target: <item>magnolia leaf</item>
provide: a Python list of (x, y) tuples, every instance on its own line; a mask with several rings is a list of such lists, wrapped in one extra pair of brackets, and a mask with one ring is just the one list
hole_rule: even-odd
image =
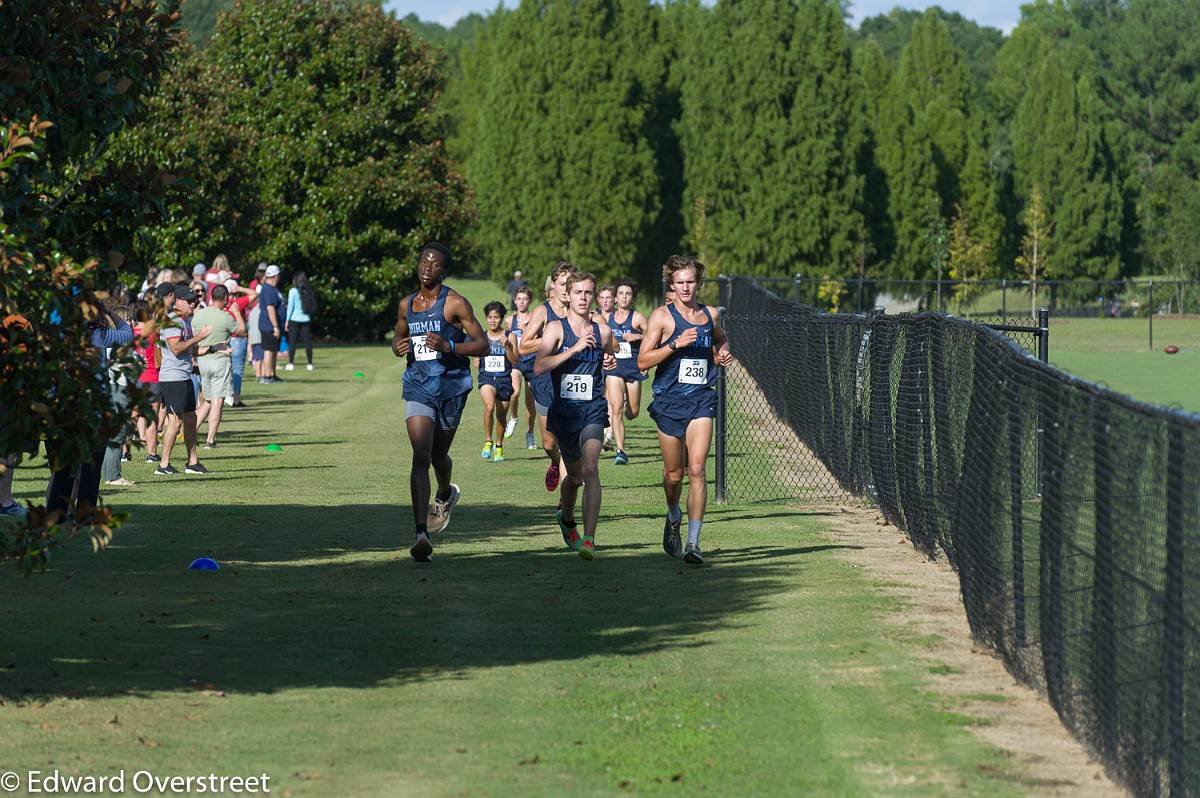
[(108, 263), (115, 268), (119, 268), (125, 261), (125, 257), (124, 254), (116, 250), (111, 250), (108, 252), (107, 259)]
[(125, 94), (132, 85), (132, 80), (127, 76), (122, 76), (116, 83), (115, 88), (118, 94)]
[(93, 79), (95, 83), (99, 85), (107, 82), (111, 77), (111, 71), (105, 70), (96, 74)]

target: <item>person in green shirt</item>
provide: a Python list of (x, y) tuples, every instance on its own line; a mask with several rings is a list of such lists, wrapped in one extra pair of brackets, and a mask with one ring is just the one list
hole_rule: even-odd
[(205, 449), (216, 448), (216, 435), (219, 428), (225, 397), (233, 397), (232, 366), (230, 336), (245, 334), (245, 324), (236, 303), (225, 308), (228, 290), (223, 284), (212, 288), (211, 304), (195, 313), (193, 324), (201, 327), (210, 326), (212, 332), (198, 343), (198, 364), (204, 401), (197, 410), (197, 426), (207, 420), (208, 426)]

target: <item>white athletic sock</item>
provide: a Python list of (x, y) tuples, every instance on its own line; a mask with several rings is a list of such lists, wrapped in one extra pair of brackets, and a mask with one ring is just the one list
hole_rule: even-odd
[(688, 525), (688, 544), (694, 546), (698, 546), (701, 532), (702, 521), (689, 520)]
[(678, 503), (668, 505), (668, 520), (674, 523), (682, 519), (682, 512)]

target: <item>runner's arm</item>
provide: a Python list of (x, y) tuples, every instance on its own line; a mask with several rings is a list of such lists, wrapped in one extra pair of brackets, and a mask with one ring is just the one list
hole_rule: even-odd
[(403, 357), (407, 355), (409, 351), (409, 332), (406, 318), (408, 307), (408, 298), (402, 300), (399, 304), (397, 322), (395, 328), (392, 344), (393, 353), (398, 357)]
[(613, 334), (611, 329), (606, 323), (599, 323), (599, 327), (601, 335), (601, 345), (603, 352), (602, 360), (604, 369), (609, 370), (614, 370), (617, 365)]
[(645, 338), (645, 334), (648, 324), (646, 317), (638, 311), (634, 311), (632, 322), (633, 332), (626, 333), (624, 340), (632, 344), (640, 342)]
[(662, 341), (669, 338), (674, 331), (674, 323), (666, 309), (660, 308), (654, 311), (650, 317), (638, 356), (638, 369), (645, 371), (656, 366), (668, 358), (674, 350), (662, 345)]
[(720, 312), (714, 308), (711, 312), (713, 319), (713, 352), (715, 362), (722, 366), (727, 366), (732, 362), (733, 358), (729, 351), (728, 340), (723, 327), (720, 322)]
[[(454, 344), (453, 352), (463, 356), (482, 357), (488, 355), (489, 345), (484, 332), (473, 311), (471, 304), (460, 294), (452, 290), (446, 299), (446, 314), (448, 323), (460, 325), (467, 336), (466, 341)], [(451, 352), (449, 340), (441, 339), (439, 349), (444, 352)], [(432, 336), (429, 340), (437, 342), (440, 336)]]
[(580, 338), (571, 349), (554, 354), (561, 344), (563, 337), (562, 320), (550, 324), (546, 324), (540, 342), (540, 346), (534, 364), (534, 373), (540, 376), (548, 373), (566, 361), (576, 352), (581, 350), (587, 338)]
[(539, 352), (541, 337), (544, 333), (546, 325), (545, 305), (539, 305), (532, 313), (524, 328), (525, 331), (519, 345), (519, 351), (522, 356)]
[(515, 343), (516, 336), (506, 331), (504, 341), (505, 351), (509, 361), (515, 364), (519, 359), (519, 351)]

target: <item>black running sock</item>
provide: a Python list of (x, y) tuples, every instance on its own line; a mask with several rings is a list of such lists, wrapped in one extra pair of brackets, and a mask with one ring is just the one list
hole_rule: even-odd
[(423, 534), (428, 535), (427, 524), (422, 523), (416, 525), (416, 534), (419, 535)]

